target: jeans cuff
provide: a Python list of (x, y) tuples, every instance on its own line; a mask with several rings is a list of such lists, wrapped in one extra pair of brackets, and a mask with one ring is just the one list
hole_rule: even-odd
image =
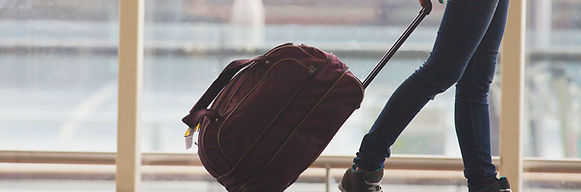
[(386, 158), (384, 156), (372, 155), (365, 155), (359, 152), (358, 154), (357, 152), (357, 157), (354, 158), (353, 162), (357, 167), (362, 169), (365, 170), (370, 171), (384, 168), (384, 163)]

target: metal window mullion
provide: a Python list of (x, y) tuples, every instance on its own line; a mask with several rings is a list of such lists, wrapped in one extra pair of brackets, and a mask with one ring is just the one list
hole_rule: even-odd
[(522, 184), (523, 172), (522, 128), (524, 124), (523, 118), (524, 78), (525, 54), (525, 48), (526, 0), (511, 0), (509, 7), (509, 12), (507, 24), (503, 40), (501, 59), (501, 93), (500, 141), (500, 170), (501, 174), (507, 176), (511, 183), (512, 192), (521, 192), (523, 188)]
[(119, 192), (132, 192), (139, 191), (141, 158), (140, 149), (140, 128), (141, 104), (142, 76), (143, 42), (143, 23), (144, 5), (143, 0), (120, 0), (119, 13), (119, 37), (118, 58), (119, 72), (118, 81), (119, 85), (118, 94), (118, 121), (117, 144), (116, 169), (116, 190)]

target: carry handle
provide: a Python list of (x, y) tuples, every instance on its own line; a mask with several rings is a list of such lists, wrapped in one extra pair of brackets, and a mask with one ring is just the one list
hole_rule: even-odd
[(236, 73), (253, 62), (258, 60), (263, 57), (258, 57), (252, 60), (237, 60), (232, 62), (226, 67), (215, 81), (211, 85), (206, 91), (203, 95), (192, 108), (188, 114), (181, 120), (191, 128), (194, 128), (201, 121), (202, 117), (206, 116), (213, 120), (218, 117), (218, 113), (212, 110), (206, 109), (209, 105), (216, 97), (219, 93), (228, 83)]
[[(182, 122), (186, 124), (191, 128), (196, 127), (203, 117), (209, 117), (212, 121), (219, 117), (218, 112), (207, 108), (210, 104), (239, 71), (246, 67), (255, 62), (260, 62), (265, 59), (265, 56), (271, 52), (268, 52), (267, 54), (250, 59), (235, 60), (228, 65), (220, 74), (217, 79), (216, 79), (192, 108), (189, 113), (189, 114), (182, 118)], [(277, 48), (289, 45), (292, 45), (292, 41), (273, 48), (273, 50)]]
[(421, 9), (418, 15), (407, 28), (403, 34), (399, 38), (395, 43), (383, 57), (378, 64), (373, 70), (366, 78), (363, 83), (363, 87), (366, 88), (377, 75), (386, 64), (393, 56), (396, 52), (415, 29), (424, 18), (426, 16), (430, 13), (432, 9), (432, 5), (430, 0), (421, 0), (427, 2), (426, 6)]

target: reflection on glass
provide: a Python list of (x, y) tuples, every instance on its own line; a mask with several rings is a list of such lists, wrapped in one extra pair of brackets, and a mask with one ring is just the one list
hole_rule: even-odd
[[(334, 53), (348, 65), (357, 77), (363, 79), (416, 15), (419, 8), (418, 3), (403, 0), (367, 2), (348, 0), (314, 3), (310, 2), (245, 0), (221, 1), (194, 0), (190, 1), (171, 1), (149, 0), (146, 5), (144, 84), (143, 139), (143, 151), (185, 152), (182, 136), (186, 127), (179, 121), (203, 93), (227, 63), (234, 59), (254, 57), (263, 53), (274, 46), (290, 41), (312, 45)], [(437, 8), (402, 48), (402, 55), (395, 58), (366, 91), (365, 100), (361, 107), (345, 124), (325, 151), (325, 155), (354, 155), (359, 143), (395, 87), (423, 63), (434, 40), (438, 23), (443, 7)], [(394, 146), (394, 152), (399, 153), (460, 155), (453, 126), (453, 88), (426, 106)]]
[(116, 54), (117, 34), (117, 0), (110, 0), (97, 2), (68, 0), (50, 1), (16, 0), (5, 0), (0, 2), (0, 56), (0, 150), (50, 150), (83, 151), (114, 151), (116, 147), (117, 58)]
[(528, 61), (526, 67), (526, 74), (525, 117), (527, 122), (525, 132), (525, 156), (551, 158), (581, 158), (581, 56), (581, 48), (581, 31), (579, 27), (581, 23), (580, 15), (581, 2), (557, 0), (545, 1), (538, 0), (530, 2), (529, 11), (529, 20), (527, 28), (527, 51)]

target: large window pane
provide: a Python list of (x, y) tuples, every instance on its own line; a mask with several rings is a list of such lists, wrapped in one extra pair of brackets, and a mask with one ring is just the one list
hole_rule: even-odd
[(528, 60), (526, 66), (526, 79), (525, 112), (526, 118), (525, 137), (525, 156), (549, 158), (581, 158), (581, 51), (581, 32), (580, 28), (581, 20), (581, 1), (555, 0), (530, 0), (528, 11), (527, 37), (527, 52)]
[[(361, 1), (349, 0), (326, 0), (315, 3), (308, 1), (221, 0), (217, 1), (193, 0), (148, 0), (146, 6), (144, 78), (143, 151), (184, 152), (183, 131), (187, 128), (180, 121), (220, 72), (223, 67), (232, 60), (240, 58), (249, 58), (262, 54), (274, 46), (290, 41), (312, 45), (336, 54), (360, 79), (364, 79), (374, 66), (417, 14), (420, 7), (416, 1), (402, 0)], [(404, 45), (401, 50), (367, 90), (364, 102), (340, 130), (323, 154), (330, 155), (354, 155), (363, 136), (367, 132), (389, 97), (397, 86), (425, 61), (434, 42), (436, 32), (444, 7), (435, 3), (433, 11)], [(415, 119), (393, 147), (394, 153), (419, 154), (435, 154), (460, 156), (453, 125), (453, 87), (429, 103)], [(497, 133), (497, 123), (493, 123), (493, 133)], [(493, 142), (493, 149), (497, 149), (497, 142)]]
[(118, 25), (118, 0), (94, 1), (56, 0), (43, 1), (25, 0), (5, 0), (0, 2), (0, 150), (44, 150), (89, 151), (115, 151), (117, 106), (117, 59), (116, 52)]

